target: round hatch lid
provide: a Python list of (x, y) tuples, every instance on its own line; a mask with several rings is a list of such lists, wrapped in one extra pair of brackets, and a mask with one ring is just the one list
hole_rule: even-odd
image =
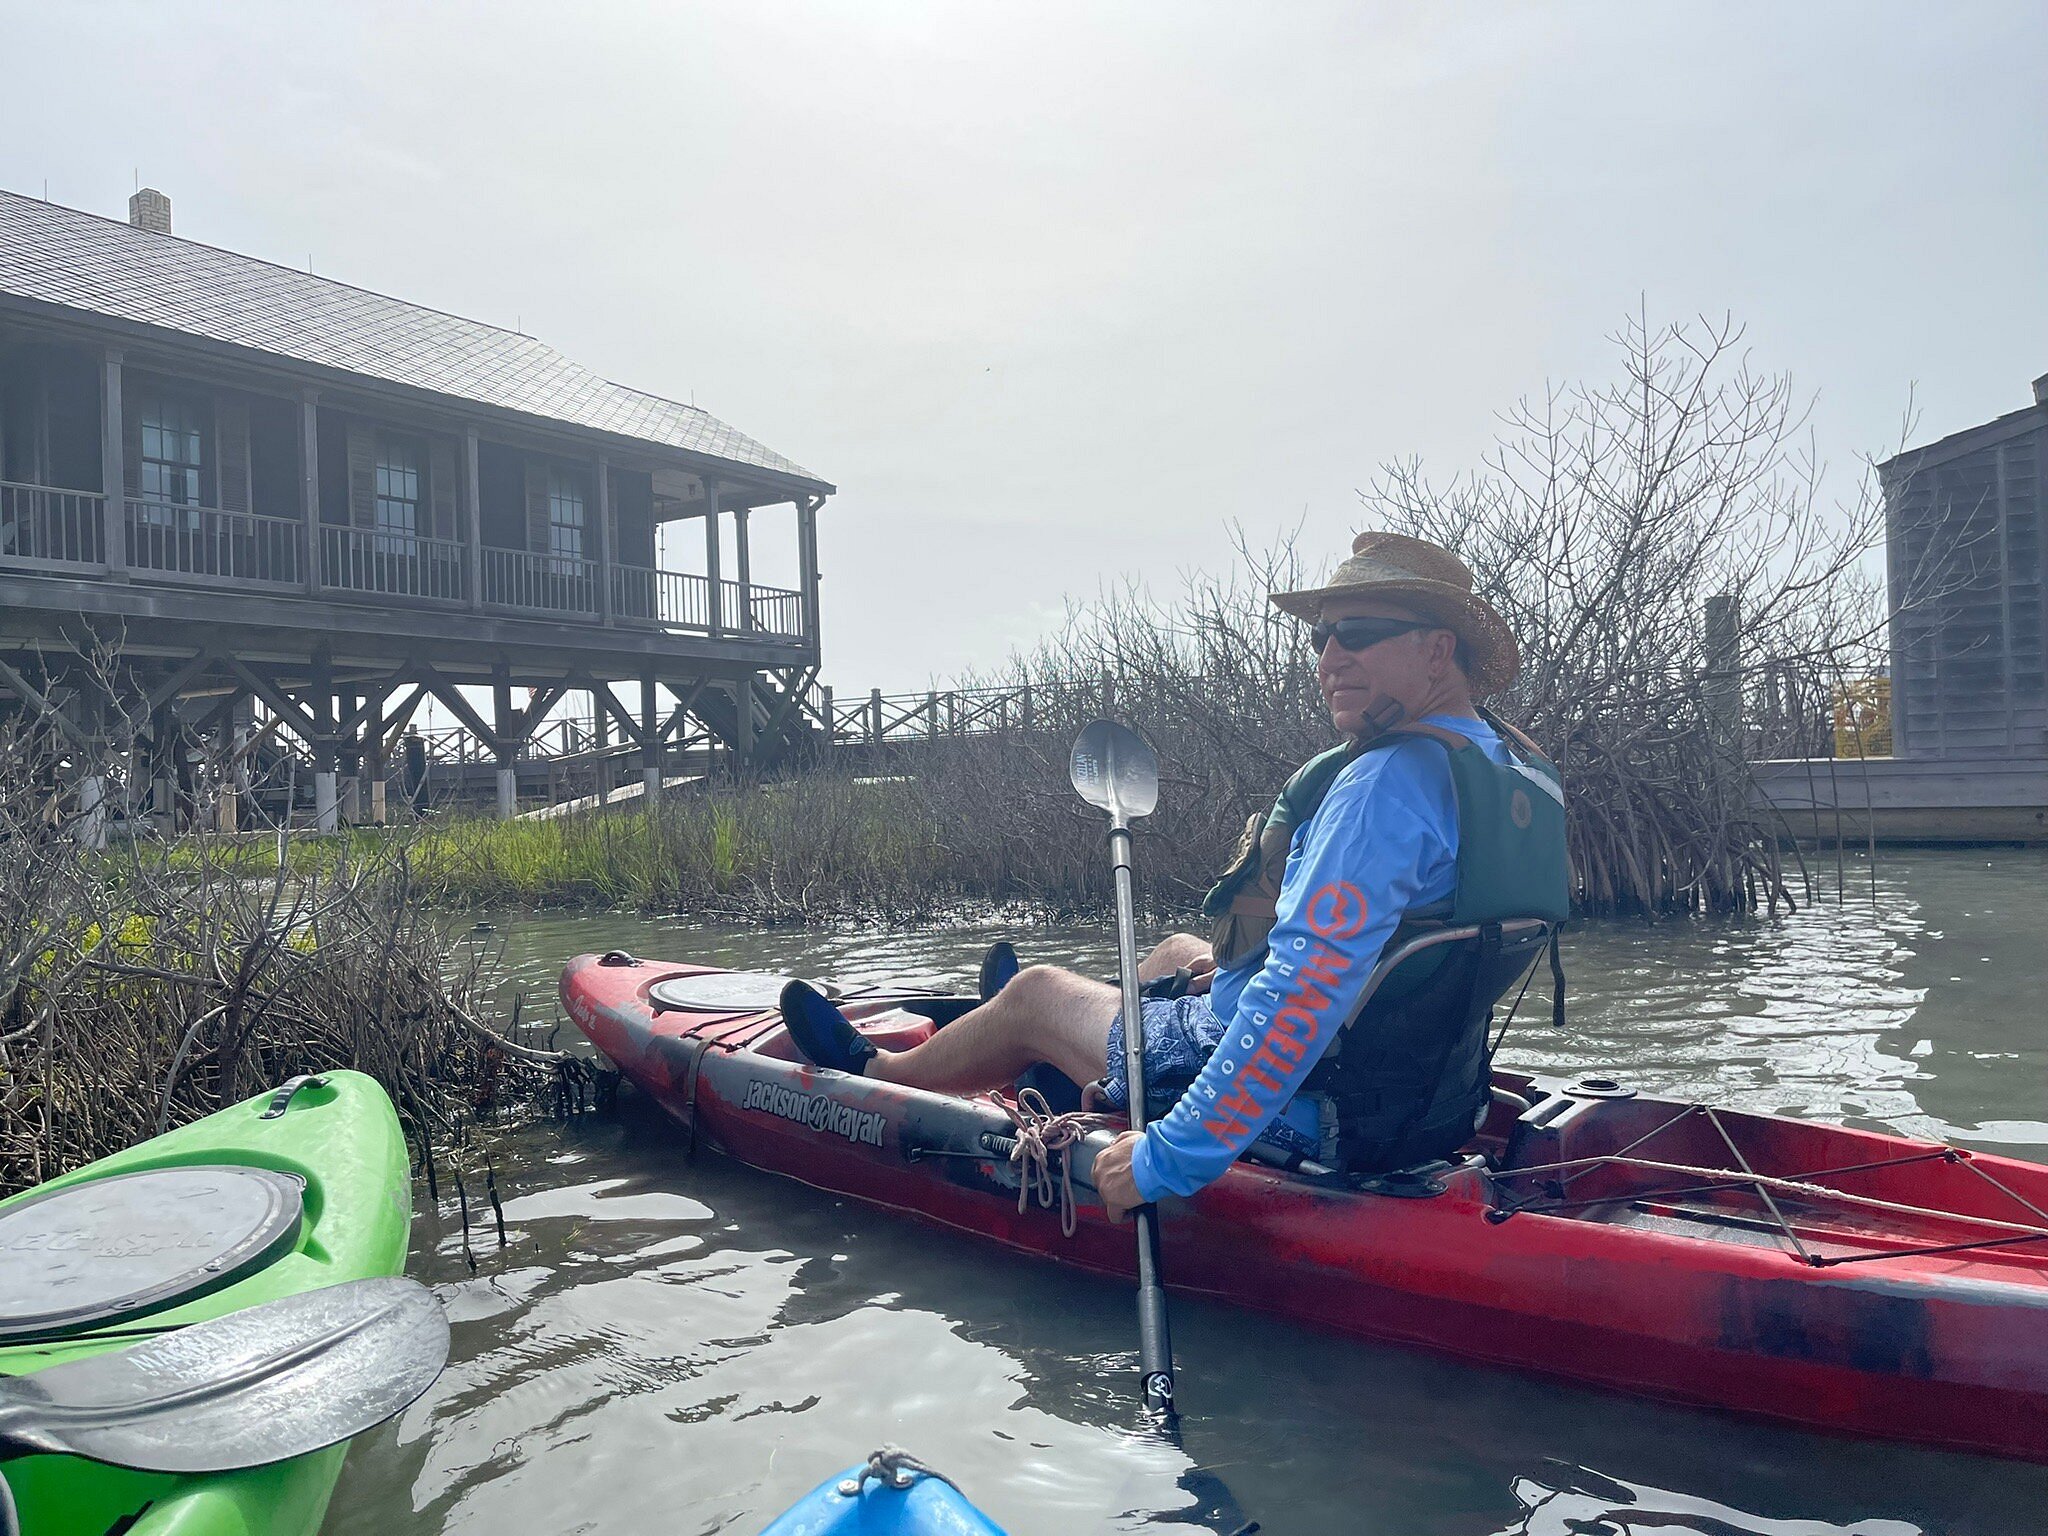
[(648, 991), (654, 1002), (668, 1009), (701, 1012), (730, 1013), (762, 1011), (778, 1007), (781, 991), (791, 978), (780, 974), (763, 972), (712, 972), (668, 978), (653, 984)]
[(304, 1180), (295, 1175), (243, 1165), (200, 1165), (162, 1168), (92, 1180), (36, 1196), (0, 1213), (0, 1342), (46, 1337), (111, 1325), (216, 1291), (268, 1264), (294, 1246), (302, 1224)]

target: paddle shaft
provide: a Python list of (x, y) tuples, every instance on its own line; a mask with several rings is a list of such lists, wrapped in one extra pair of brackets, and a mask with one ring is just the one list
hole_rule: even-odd
[[(1109, 834), (1115, 896), (1129, 1120), (1133, 1131), (1142, 1132), (1146, 1125), (1146, 1092), (1142, 1006), (1137, 971), (1131, 832), (1127, 820), (1115, 816)], [(1156, 1208), (1148, 1204), (1136, 1208), (1138, 1307), (1142, 1392), (1147, 1409), (1170, 1423), (1177, 1416), (1168, 1309), (1162, 1280)]]

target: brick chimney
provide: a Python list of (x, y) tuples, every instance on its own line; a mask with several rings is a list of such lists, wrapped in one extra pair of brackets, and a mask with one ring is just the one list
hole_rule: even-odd
[(2048, 406), (2048, 373), (2033, 381), (2033, 392), (2037, 405)]
[(167, 195), (153, 188), (143, 188), (131, 196), (128, 207), (128, 222), (133, 226), (166, 235), (173, 233), (171, 201)]

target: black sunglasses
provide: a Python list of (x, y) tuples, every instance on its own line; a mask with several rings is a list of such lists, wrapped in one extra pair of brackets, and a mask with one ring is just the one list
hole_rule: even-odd
[(1443, 627), (1433, 622), (1356, 616), (1315, 623), (1309, 633), (1315, 653), (1320, 655), (1333, 637), (1345, 651), (1360, 652), (1401, 634)]

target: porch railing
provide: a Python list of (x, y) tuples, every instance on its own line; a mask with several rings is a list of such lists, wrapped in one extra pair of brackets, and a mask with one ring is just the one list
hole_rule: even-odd
[[(311, 546), (302, 519), (169, 502), (149, 497), (121, 498), (126, 571), (141, 581), (305, 591), (315, 577), (322, 593), (451, 605), (478, 602), (490, 608), (596, 624), (604, 614), (602, 582), (610, 581), (610, 614), (614, 623), (705, 635), (712, 631), (713, 584), (706, 575), (630, 565), (605, 566), (581, 557), (486, 546), (475, 552), (459, 541), (341, 525), (322, 524)], [(0, 481), (0, 569), (94, 578), (109, 575), (105, 497), (96, 492)], [(801, 592), (723, 580), (717, 584), (719, 633), (725, 637), (801, 645), (806, 635), (806, 602)], [(481, 566), (480, 594), (471, 578), (472, 555)]]
[(744, 594), (753, 632), (777, 638), (801, 639), (803, 634), (803, 596), (797, 592), (759, 586), (743, 587), (737, 582), (723, 581), (723, 606), (726, 626), (729, 630), (741, 628), (738, 621)]
[(539, 612), (590, 615), (598, 611), (597, 593), (598, 563), (583, 558), (486, 547), (483, 551), (483, 600), (488, 604)]
[(242, 584), (297, 586), (303, 582), (303, 523), (290, 519), (129, 497), (126, 503), (127, 552), (130, 569), (163, 580), (190, 581), (230, 580)]
[(10, 567), (66, 571), (97, 570), (104, 566), (104, 498), (96, 493), (0, 481), (0, 563)]
[(455, 602), (466, 601), (465, 548), (460, 542), (387, 531), (328, 525), (321, 528), (321, 583), (326, 588), (388, 596)]
[(613, 567), (613, 604), (616, 618), (654, 624), (667, 628), (709, 630), (709, 581), (701, 575), (622, 565)]

